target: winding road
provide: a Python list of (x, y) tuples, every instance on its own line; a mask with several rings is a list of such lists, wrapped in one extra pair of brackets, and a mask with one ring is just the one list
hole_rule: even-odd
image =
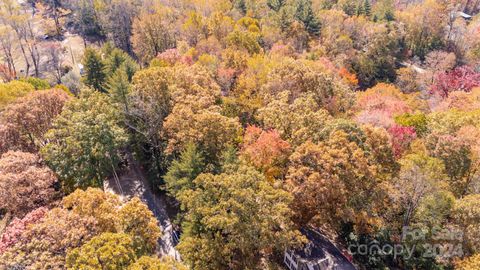
[[(136, 162), (131, 154), (127, 155), (128, 166), (117, 174), (105, 181), (104, 190), (118, 195), (125, 201), (135, 196), (140, 198), (149, 208), (157, 219), (162, 230), (162, 236), (159, 240), (159, 247), (158, 252), (160, 256), (170, 256), (179, 261), (181, 260), (179, 252), (175, 248), (178, 238), (174, 230), (167, 211), (165, 198), (159, 193), (155, 194), (152, 189), (150, 184), (145, 176), (143, 168)], [(347, 259), (337, 247), (318, 231), (314, 230), (302, 230), (302, 233), (308, 237), (315, 245), (329, 255), (333, 260), (337, 270), (356, 270), (355, 266)]]
[(159, 255), (164, 256), (171, 256), (180, 262), (180, 254), (175, 248), (176, 243), (178, 243), (178, 239), (174, 230), (167, 212), (165, 198), (159, 194), (155, 194), (152, 189), (150, 184), (146, 178), (143, 170), (138, 163), (134, 159), (130, 153), (128, 156), (128, 167), (120, 172), (118, 176), (116, 174), (105, 182), (104, 186), (104, 190), (114, 193), (120, 196), (123, 200), (127, 200), (135, 196), (140, 198), (149, 208), (157, 219), (162, 230), (162, 236), (159, 240)]

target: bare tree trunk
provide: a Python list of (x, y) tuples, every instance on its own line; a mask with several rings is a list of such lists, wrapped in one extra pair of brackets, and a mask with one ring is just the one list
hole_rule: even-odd
[(55, 24), (57, 36), (61, 36), (61, 28), (59, 20), (59, 14), (58, 10), (57, 1), (52, 1), (54, 2), (53, 7), (53, 17)]
[(6, 61), (10, 72), (14, 74), (16, 74), (16, 69), (12, 52), (11, 44), (6, 44), (6, 43), (2, 41), (1, 44), (2, 44), (2, 48), (4, 52)]
[(38, 77), (40, 73), (40, 55), (38, 49), (35, 35), (32, 26), (30, 22), (27, 23), (27, 27), (28, 32), (25, 36), (25, 42), (30, 45), (27, 47), (30, 53), (35, 70), (35, 76)]
[(19, 39), (19, 43), (26, 65), (25, 75), (28, 76), (30, 68), (31, 65), (27, 55), (22, 41), (20, 36), (17, 38)]

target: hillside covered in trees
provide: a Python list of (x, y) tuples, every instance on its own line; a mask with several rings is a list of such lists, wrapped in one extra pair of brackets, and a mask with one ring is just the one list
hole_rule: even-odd
[[(339, 259), (355, 269), (437, 269), (480, 270), (480, 14), (479, 0), (26, 0), (0, 0), (0, 270), (74, 269), (83, 270), (138, 270), (345, 269)], [(174, 257), (160, 251), (171, 233)], [(140, 190), (149, 196), (136, 196)]]

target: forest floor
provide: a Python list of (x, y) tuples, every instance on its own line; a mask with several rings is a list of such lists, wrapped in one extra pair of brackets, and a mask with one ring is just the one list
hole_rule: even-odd
[(128, 157), (128, 166), (118, 174), (118, 178), (114, 177), (105, 182), (104, 190), (118, 194), (124, 201), (135, 196), (140, 198), (146, 204), (156, 217), (162, 230), (162, 236), (159, 240), (159, 254), (171, 256), (177, 260), (180, 260), (180, 254), (175, 248), (175, 246), (178, 241), (178, 237), (173, 227), (167, 211), (167, 206), (165, 197), (161, 193), (153, 191), (142, 167), (136, 162), (131, 154)]

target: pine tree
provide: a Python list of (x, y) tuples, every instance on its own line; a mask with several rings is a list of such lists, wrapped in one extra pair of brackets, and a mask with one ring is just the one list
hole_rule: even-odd
[(285, 4), (286, 0), (268, 0), (267, 3), (267, 5), (268, 7), (276, 12), (278, 12)]
[(106, 76), (105, 65), (99, 54), (95, 49), (91, 48), (87, 48), (85, 51), (82, 63), (84, 67), (85, 74), (83, 80), (85, 84), (93, 88), (98, 91), (105, 92), (105, 82)]
[(179, 159), (172, 162), (164, 179), (166, 186), (168, 192), (175, 197), (179, 195), (183, 191), (193, 188), (193, 181), (197, 176), (203, 172), (205, 164), (204, 159), (194, 143), (189, 143), (181, 154)]
[(363, 8), (364, 14), (366, 17), (370, 18), (371, 16), (371, 6), (369, 0), (364, 0)]
[(320, 23), (316, 17), (313, 12), (311, 0), (297, 0), (295, 12), (295, 18), (303, 23), (306, 29), (309, 33), (313, 35), (317, 35), (319, 33), (320, 29)]
[(108, 91), (111, 97), (114, 102), (121, 105), (123, 110), (128, 114), (129, 109), (127, 97), (131, 89), (131, 87), (125, 67), (123, 67), (116, 70), (110, 77), (108, 81)]
[(358, 4), (356, 8), (355, 14), (358, 16), (360, 16), (364, 14), (363, 6), (359, 3)]
[(105, 65), (107, 76), (113, 76), (117, 69), (123, 68), (128, 76), (128, 80), (130, 83), (134, 74), (138, 69), (138, 67), (134, 60), (125, 52), (123, 50), (113, 47), (112, 47), (111, 43), (107, 42), (102, 48), (102, 52), (105, 59)]
[(238, 157), (237, 149), (235, 147), (231, 146), (222, 152), (221, 168), (218, 170), (223, 173), (226, 172), (233, 172), (237, 171), (240, 164)]
[(279, 10), (279, 16), (280, 28), (282, 32), (286, 32), (290, 27), (293, 21), (293, 15), (290, 9), (284, 8), (283, 8)]

